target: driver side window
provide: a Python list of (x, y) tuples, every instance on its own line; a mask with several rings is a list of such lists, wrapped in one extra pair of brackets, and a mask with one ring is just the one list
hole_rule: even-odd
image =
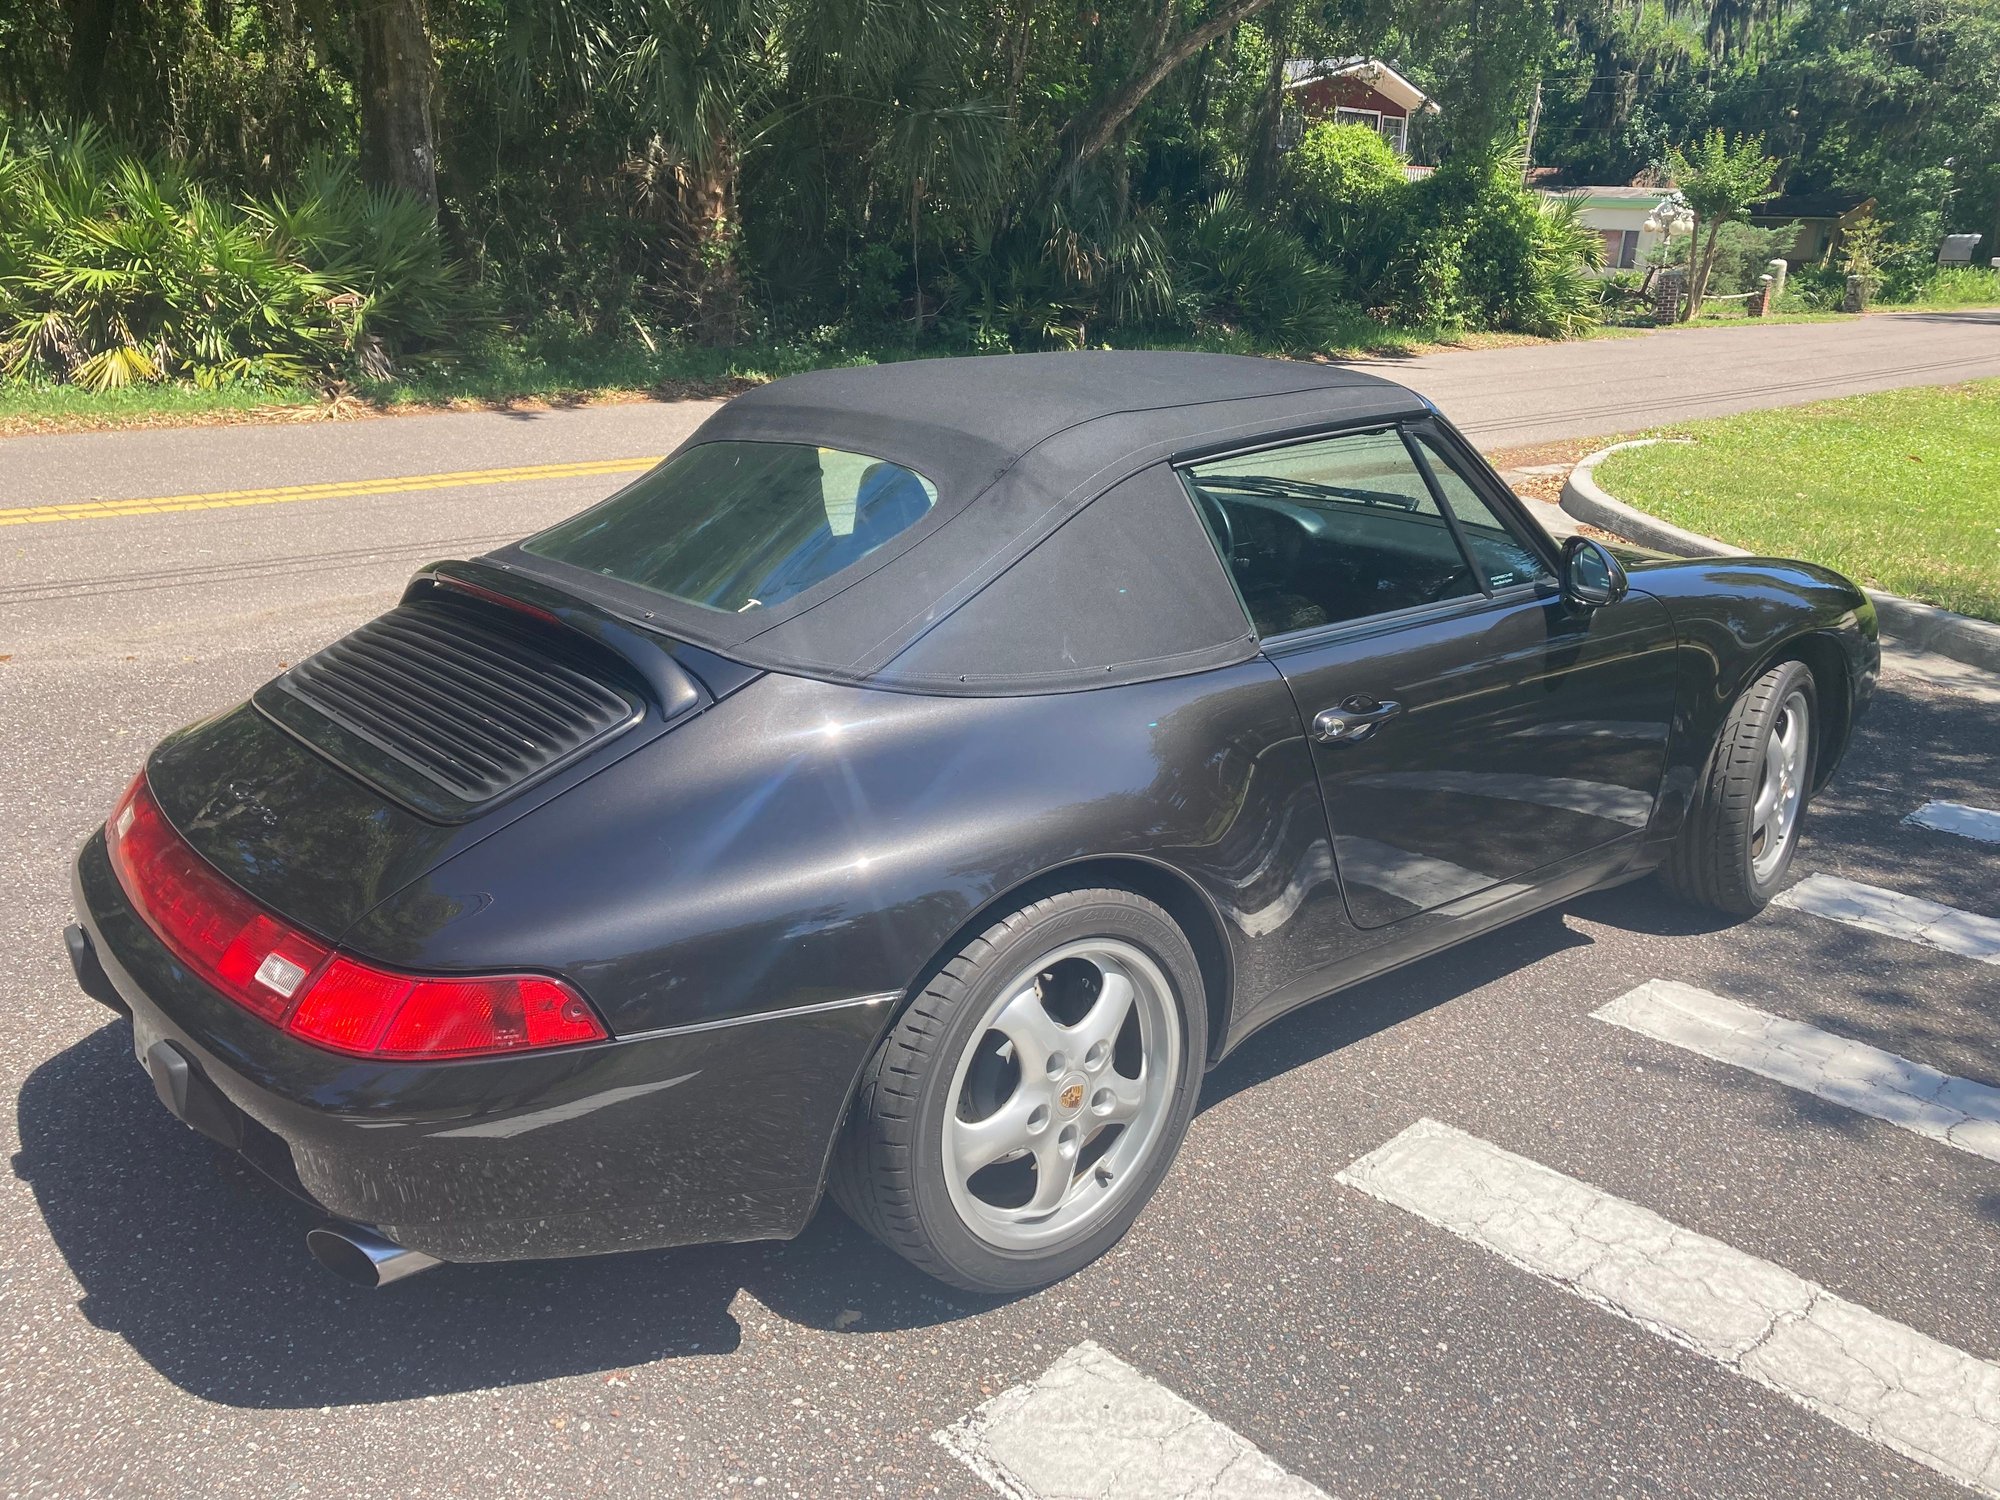
[(1414, 438), (1422, 450), (1438, 486), (1457, 521), (1462, 538), (1482, 570), (1489, 586), (1496, 592), (1520, 585), (1554, 578), (1553, 573), (1538, 551), (1523, 539), (1458, 470), (1444, 449), (1431, 435), (1420, 433)]
[(1266, 638), (1455, 598), (1476, 596), (1485, 592), (1400, 433), (1391, 429), (1317, 440), (1193, 465), (1183, 473), (1260, 636)]

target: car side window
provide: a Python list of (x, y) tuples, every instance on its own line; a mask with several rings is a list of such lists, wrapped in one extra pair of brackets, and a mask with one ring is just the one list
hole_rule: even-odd
[(1316, 440), (1192, 465), (1183, 472), (1261, 638), (1269, 637), (1484, 592), (1400, 433), (1389, 429)]
[(1461, 473), (1443, 447), (1428, 434), (1417, 434), (1415, 441), (1420, 445), (1441, 493), (1450, 507), (1466, 545), (1494, 592), (1554, 577), (1552, 572), (1537, 550), (1524, 540)]

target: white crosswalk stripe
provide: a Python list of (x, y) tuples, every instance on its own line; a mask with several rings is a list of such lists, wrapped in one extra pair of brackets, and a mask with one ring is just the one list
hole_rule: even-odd
[(1593, 1013), (1597, 1019), (1765, 1077), (2000, 1163), (2000, 1089), (1945, 1073), (1895, 1054), (1806, 1024), (1782, 1018), (1698, 988), (1673, 981), (1649, 980)]
[(1323, 1491), (1281, 1468), (1243, 1437), (1093, 1342), (1087, 1340), (1068, 1351), (1036, 1380), (1003, 1392), (933, 1437), (1000, 1493), (1015, 1500), (1328, 1500)]
[(1339, 1180), (1382, 1201), (1400, 1207), (1781, 1394), (1876, 1442), (1990, 1496), (2000, 1497), (2000, 1368), (1833, 1294), (1781, 1267), (1675, 1224), (1635, 1204), (1427, 1118), (1346, 1168)]
[(2000, 844), (2000, 811), (1978, 808), (1959, 803), (1931, 801), (1927, 802), (1903, 819), (1904, 823), (1955, 834), (1986, 842)]
[(1859, 882), (1822, 874), (1812, 874), (1774, 898), (1773, 905), (1795, 909), (1869, 931), (1911, 941), (1990, 964), (2000, 965), (2000, 920)]

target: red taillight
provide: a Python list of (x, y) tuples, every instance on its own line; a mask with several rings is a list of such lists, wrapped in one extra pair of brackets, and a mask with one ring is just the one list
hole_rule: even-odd
[(475, 1056), (603, 1041), (609, 1035), (586, 1000), (558, 979), (535, 975), (434, 978), (393, 973), (340, 953), (269, 914), (205, 863), (168, 823), (140, 774), (121, 798), (105, 830), (112, 866), (133, 907), (176, 956), (222, 994), (259, 1016), (318, 1046), (358, 1055), (411, 1059)]

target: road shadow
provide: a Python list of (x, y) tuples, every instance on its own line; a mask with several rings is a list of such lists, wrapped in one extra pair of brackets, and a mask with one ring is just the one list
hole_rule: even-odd
[(318, 1268), (305, 1253), (302, 1236), (317, 1218), (237, 1159), (171, 1119), (132, 1057), (129, 1024), (120, 1019), (37, 1067), (21, 1089), (16, 1175), (32, 1189), (53, 1238), (82, 1289), (80, 1309), (94, 1326), (120, 1336), (169, 1382), (202, 1399), (239, 1407), (285, 1409), (385, 1402), (735, 1353), (742, 1335), (732, 1304), (743, 1290), (780, 1316), (807, 1327), (857, 1332), (928, 1326), (991, 1309), (997, 1301), (950, 1293), (828, 1209), (795, 1241), (514, 1264), (448, 1266), (374, 1293), (347, 1285)]
[(1537, 914), (1287, 1014), (1248, 1038), (1206, 1078), (1199, 1108), (1205, 1111), (1241, 1092), (1381, 1032), (1561, 951), (1590, 944), (1590, 938), (1565, 924), (1559, 909)]

